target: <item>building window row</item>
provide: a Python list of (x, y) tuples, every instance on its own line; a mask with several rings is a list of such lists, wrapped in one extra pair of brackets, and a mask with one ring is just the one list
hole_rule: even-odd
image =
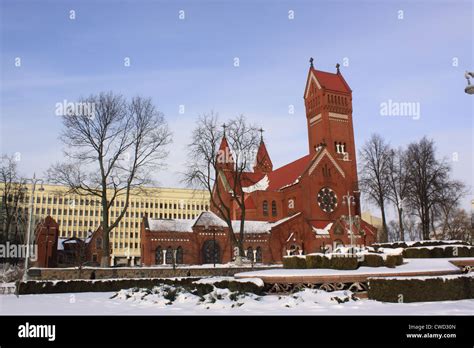
[[(262, 204), (263, 214), (264, 216), (268, 216), (269, 214), (268, 208), (269, 209), (267, 200), (264, 200)], [(271, 203), (272, 216), (275, 217), (277, 216), (277, 205), (275, 200), (274, 199)]]
[(164, 249), (160, 246), (158, 246), (155, 250), (155, 264), (159, 265), (164, 264), (183, 264), (184, 254), (183, 247), (179, 246), (175, 249), (174, 249), (170, 246), (169, 246), (165, 249)]

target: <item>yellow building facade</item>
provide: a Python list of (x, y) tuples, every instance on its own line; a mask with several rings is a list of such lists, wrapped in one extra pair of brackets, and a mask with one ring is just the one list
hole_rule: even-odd
[[(200, 212), (209, 210), (209, 195), (207, 191), (190, 189), (174, 188), (147, 187), (133, 192), (130, 198), (129, 206), (123, 218), (115, 229), (111, 232), (110, 241), (113, 251), (111, 256), (113, 264), (120, 264), (127, 263), (131, 265), (136, 264), (140, 256), (140, 227), (142, 219), (145, 215), (157, 219), (195, 219)], [(99, 197), (91, 195), (86, 196), (68, 193), (68, 187), (56, 185), (38, 185), (35, 191), (33, 207), (33, 215), (36, 222), (49, 215), (55, 219), (60, 226), (60, 238), (66, 238), (75, 236), (79, 238), (86, 238), (90, 232), (94, 231), (100, 226), (102, 210)], [(124, 196), (119, 196), (110, 209), (109, 220), (110, 224), (119, 216), (125, 204)], [(32, 191), (31, 185), (27, 185), (28, 193), (20, 206), (25, 212), (28, 208), (28, 199)]]

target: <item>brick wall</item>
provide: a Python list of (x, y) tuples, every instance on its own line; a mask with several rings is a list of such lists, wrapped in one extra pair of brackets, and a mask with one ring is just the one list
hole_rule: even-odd
[(215, 276), (232, 276), (237, 273), (241, 272), (271, 269), (277, 267), (273, 267), (235, 268), (178, 268), (174, 270), (171, 268), (127, 268), (88, 268), (80, 270), (76, 269), (32, 268), (29, 271), (29, 280), (56, 280), (79, 279), (91, 279), (91, 274), (95, 272), (95, 279), (126, 278), (157, 278), (180, 277), (190, 276), (194, 277)]

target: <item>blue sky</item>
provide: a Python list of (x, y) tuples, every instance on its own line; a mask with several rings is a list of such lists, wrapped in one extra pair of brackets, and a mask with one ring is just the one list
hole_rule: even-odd
[[(353, 90), (353, 101), (356, 145), (361, 146), (371, 133), (380, 133), (394, 146), (404, 145), (425, 135), (435, 140), (440, 154), (450, 159), (457, 153), (458, 161), (451, 161), (455, 177), (473, 186), (473, 105), (474, 97), (464, 93), (464, 70), (473, 70), (473, 3), (468, 1), (228, 1), (47, 1), (1, 0), (1, 83), (0, 98), (1, 153), (21, 153), (20, 169), (26, 174), (41, 173), (62, 156), (58, 135), (61, 128), (60, 119), (54, 113), (56, 103), (110, 90), (129, 96), (148, 95), (165, 115), (174, 134), (174, 141), (167, 171), (157, 173), (158, 184), (166, 186), (181, 186), (175, 173), (184, 170), (185, 148), (198, 114), (215, 110), (225, 119), (242, 113), (263, 127), (269, 152), (276, 168), (307, 153), (307, 140), (303, 96), (309, 57), (314, 56), (316, 69), (334, 71), (337, 61), (341, 64), (341, 71)], [(421, 115), (419, 121), (409, 117), (380, 116), (380, 104), (389, 100), (420, 103)], [(124, 67), (124, 57), (130, 57), (131, 67)], [(15, 57), (21, 57), (21, 67), (15, 67)], [(76, 20), (69, 19), (70, 9), (76, 12)], [(179, 10), (184, 10), (185, 20), (179, 20)], [(185, 105), (185, 114), (179, 114), (179, 105)], [(289, 114), (289, 105), (295, 105), (295, 114)], [(240, 61), (240, 67), (233, 67), (236, 56)], [(289, 10), (294, 11), (294, 19), (288, 19)], [(472, 193), (463, 204), (467, 209)]]

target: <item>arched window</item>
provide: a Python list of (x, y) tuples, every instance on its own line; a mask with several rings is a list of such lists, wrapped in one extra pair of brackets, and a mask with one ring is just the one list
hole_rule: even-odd
[(163, 262), (163, 254), (161, 246), (158, 246), (155, 251), (155, 264), (162, 264)]
[(185, 263), (183, 261), (183, 249), (180, 245), (176, 250), (176, 264), (181, 264)]
[(264, 200), (266, 201), (263, 201), (263, 214), (264, 216), (268, 216), (268, 201)]
[(247, 258), (248, 259), (253, 262), (254, 260), (253, 249), (252, 247), (248, 247), (247, 250), (246, 254)]
[(173, 249), (169, 246), (166, 251), (166, 264), (173, 264)]
[(258, 263), (262, 263), (263, 261), (262, 255), (262, 251), (261, 247), (257, 247), (256, 249), (255, 262)]
[(272, 201), (272, 216), (277, 216), (277, 210), (276, 201)]

